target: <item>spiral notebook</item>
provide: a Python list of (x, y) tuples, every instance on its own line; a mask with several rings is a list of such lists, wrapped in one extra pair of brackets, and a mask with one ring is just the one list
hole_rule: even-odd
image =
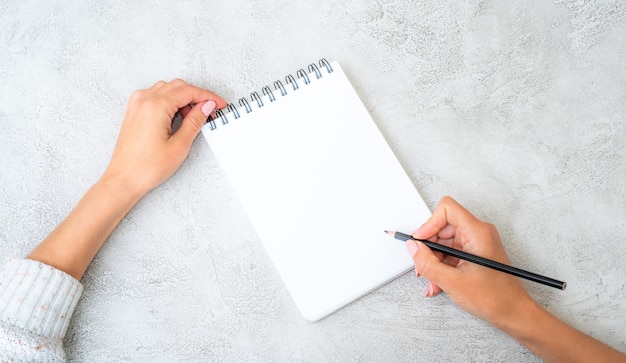
[(411, 269), (413, 263), (402, 243), (392, 239), (384, 233), (385, 229), (411, 232), (430, 216), (430, 212), (386, 142), (338, 63), (322, 60), (317, 64), (313, 64), (268, 86), (239, 100), (239, 105), (229, 104), (227, 108), (218, 111), (202, 130), (203, 135), (237, 194), (268, 254), (301, 313), (307, 320), (316, 321), (350, 303)]

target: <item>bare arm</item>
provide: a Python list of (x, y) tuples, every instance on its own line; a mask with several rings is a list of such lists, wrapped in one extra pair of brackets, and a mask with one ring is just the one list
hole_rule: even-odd
[[(117, 225), (133, 206), (148, 192), (169, 178), (179, 167), (188, 155), (193, 141), (204, 124), (207, 117), (216, 107), (222, 108), (227, 104), (220, 97), (209, 91), (192, 86), (180, 80), (169, 82), (158, 82), (149, 89), (137, 91), (131, 97), (110, 164), (100, 180), (91, 187), (68, 217), (38, 246), (26, 258), (38, 260), (61, 270), (80, 280), (90, 262)], [(184, 117), (182, 125), (176, 133), (172, 135), (171, 120), (179, 109)], [(188, 104), (196, 104), (191, 109)]]
[[(548, 362), (626, 362), (626, 355), (584, 334), (564, 323), (535, 302), (517, 278), (488, 268), (432, 252), (427, 246), (420, 242), (408, 241), (407, 248), (413, 257), (417, 273), (430, 281), (426, 295), (430, 297), (444, 291), (459, 305), (468, 312), (492, 324), (520, 342)], [(426, 239), (501, 262), (510, 264), (496, 228), (492, 225), (479, 220), (451, 198), (444, 196), (429, 220), (412, 234), (415, 238)]]
[(501, 323), (499, 328), (534, 352), (547, 362), (626, 362), (626, 355), (591, 337), (573, 328), (550, 313), (545, 309), (533, 301), (524, 311), (520, 311), (519, 319)]

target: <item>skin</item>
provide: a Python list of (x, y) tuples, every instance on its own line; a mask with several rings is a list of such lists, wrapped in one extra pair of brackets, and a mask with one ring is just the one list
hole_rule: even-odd
[[(423, 243), (415, 241), (407, 241), (406, 245), (415, 262), (417, 276), (423, 276), (429, 280), (426, 296), (431, 297), (445, 291), (461, 308), (493, 325), (529, 348), (547, 362), (626, 362), (626, 355), (576, 330), (557, 318), (535, 302), (525, 289), (518, 278), (475, 264), (433, 252)], [(449, 197), (443, 197), (430, 219), (411, 235), (416, 238), (425, 239), (504, 263), (510, 264), (497, 230), (493, 225), (480, 221), (453, 199)]]
[[(169, 82), (159, 81), (148, 89), (135, 91), (130, 99), (111, 161), (103, 175), (86, 193), (66, 219), (39, 245), (26, 258), (38, 260), (66, 272), (78, 280), (82, 277), (87, 267), (110, 234), (125, 215), (145, 194), (165, 181), (177, 170), (186, 158), (193, 142), (213, 109), (226, 107), (226, 102), (214, 93), (188, 84), (180, 79)], [(184, 117), (180, 128), (173, 135), (171, 124), (177, 111)]]
[[(208, 115), (216, 108), (226, 108), (226, 102), (214, 93), (188, 84), (180, 79), (169, 82), (158, 82), (148, 89), (136, 91), (130, 99), (111, 161), (101, 178), (91, 187), (64, 221), (26, 257), (55, 267), (80, 280), (91, 261), (118, 223), (143, 196), (169, 178), (180, 166), (187, 157), (193, 141), (200, 131)], [(434, 296), (444, 290), (462, 308), (474, 315), (489, 322), (521, 342), (548, 362), (592, 361), (597, 362), (626, 362), (626, 356), (568, 326), (534, 302), (517, 278), (484, 267), (434, 253), (421, 242), (407, 241), (407, 248), (413, 257), (417, 273), (430, 281), (426, 296)], [(505, 263), (510, 263), (495, 227), (477, 219), (451, 198), (444, 197), (429, 220), (412, 235), (416, 238), (426, 239)], [(181, 127), (173, 134), (171, 124), (176, 112), (181, 112), (183, 119)]]

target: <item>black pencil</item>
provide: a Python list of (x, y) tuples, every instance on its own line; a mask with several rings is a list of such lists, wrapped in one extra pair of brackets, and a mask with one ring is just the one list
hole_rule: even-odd
[(501, 263), (485, 258), (481, 257), (459, 250), (426, 240), (413, 238), (412, 236), (400, 232), (392, 231), (386, 231), (384, 232), (397, 239), (403, 241), (412, 240), (419, 241), (428, 246), (431, 250), (481, 265), (522, 278), (536, 282), (559, 289), (564, 290), (566, 287), (566, 282), (561, 281), (550, 278), (517, 268)]

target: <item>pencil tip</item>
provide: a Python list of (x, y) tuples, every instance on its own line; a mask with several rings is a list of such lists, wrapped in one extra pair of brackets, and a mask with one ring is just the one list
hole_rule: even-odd
[(388, 234), (388, 231), (386, 230), (384, 230), (384, 233)]

